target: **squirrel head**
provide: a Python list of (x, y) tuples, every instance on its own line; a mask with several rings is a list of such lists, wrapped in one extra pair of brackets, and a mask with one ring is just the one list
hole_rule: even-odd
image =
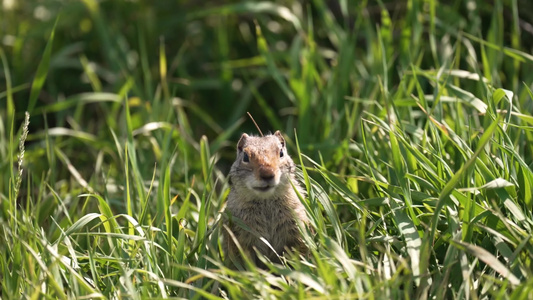
[[(237, 158), (232, 168), (231, 175), (239, 178), (239, 183), (259, 197), (269, 197), (281, 186), (290, 186), (288, 175), (293, 169), (293, 162), (287, 153), (285, 140), (279, 130), (273, 134), (262, 137), (256, 137), (243, 133), (237, 145)], [(231, 183), (235, 183), (237, 179), (233, 178)]]

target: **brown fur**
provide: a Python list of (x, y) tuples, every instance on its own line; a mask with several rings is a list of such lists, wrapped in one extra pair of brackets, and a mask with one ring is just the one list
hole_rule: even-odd
[[(225, 212), (223, 249), (227, 260), (242, 263), (239, 251), (227, 229), (231, 231), (247, 256), (258, 266), (263, 266), (255, 253), (254, 248), (274, 262), (280, 262), (277, 255), (282, 255), (286, 249), (292, 249), (302, 252), (307, 250), (300, 234), (298, 222), (308, 225), (308, 219), (304, 207), (299, 200), (290, 182), (294, 184), (303, 195), (303, 191), (294, 177), (295, 164), (287, 153), (284, 139), (280, 132), (276, 131), (273, 135), (269, 135), (262, 137), (256, 137), (243, 134), (237, 145), (237, 157), (229, 173), (231, 185), (231, 190), (229, 195)], [(265, 238), (275, 251), (267, 245), (260, 238)], [(247, 163), (244, 155), (248, 156)]]

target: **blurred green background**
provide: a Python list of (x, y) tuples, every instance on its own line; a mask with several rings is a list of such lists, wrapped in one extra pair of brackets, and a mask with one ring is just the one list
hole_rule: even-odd
[[(415, 60), (423, 70), (445, 63), (447, 49), (438, 46), (445, 39), (450, 40), (450, 47), (466, 47), (453, 42), (464, 31), (476, 38), (484, 38), (498, 46), (518, 47), (526, 53), (531, 53), (533, 8), (531, 1), (286, 1), (269, 2), (243, 1), (26, 1), (4, 0), (1, 12), (2, 43), (11, 76), (11, 84), (17, 91), (14, 95), (19, 123), (29, 104), (29, 88), (56, 20), (57, 24), (46, 82), (32, 110), (32, 129), (43, 129), (42, 113), (50, 104), (60, 102), (80, 93), (95, 92), (118, 93), (125, 85), (129, 86), (127, 97), (138, 97), (140, 110), (159, 98), (167, 102), (172, 97), (180, 98), (190, 120), (195, 136), (205, 135), (215, 139), (221, 129), (230, 127), (250, 111), (264, 130), (282, 129), (292, 135), (292, 127), (298, 127), (305, 142), (321, 142), (328, 139), (330, 131), (317, 129), (333, 127), (341, 119), (347, 96), (373, 99), (381, 62), (374, 56), (379, 49), (374, 36), (380, 31), (388, 49), (388, 90), (398, 89), (399, 78)], [(480, 70), (497, 84), (511, 90), (523, 90), (523, 83), (517, 78), (527, 78), (531, 64), (522, 65), (503, 55), (501, 49), (486, 47), (493, 70)], [(81, 124), (95, 134), (101, 134), (106, 104), (84, 105)], [(294, 91), (288, 92), (270, 72), (268, 63), (258, 47), (256, 26), (260, 27), (275, 66)], [(48, 114), (49, 126), (62, 125), (62, 114), (74, 114), (77, 104)], [(166, 55), (166, 87), (161, 86), (160, 58), (162, 49)], [(458, 55), (454, 66), (468, 68), (468, 59)], [(255, 132), (253, 125), (246, 120), (241, 131)], [(5, 73), (1, 72), (0, 89), (6, 91)], [(471, 42), (472, 50), (479, 53), (479, 43)], [(347, 128), (342, 128), (336, 137), (343, 137)], [(298, 112), (309, 120), (298, 120)]]
[[(525, 101), (524, 85), (531, 82), (531, 61), (518, 60), (501, 50), (508, 46), (531, 54), (533, 29), (533, 3), (525, 0), (503, 1), (276, 1), (26, 1), (4, 0), (0, 15), (2, 31), (2, 48), (5, 55), (4, 68), (0, 73), (1, 102), (6, 102), (6, 66), (9, 73), (17, 113), (16, 124), (20, 124), (25, 110), (32, 115), (30, 132), (44, 130), (46, 117), (48, 127), (76, 128), (99, 137), (109, 137), (108, 127), (117, 128), (116, 115), (120, 106), (109, 103), (116, 95), (91, 95), (86, 93), (111, 93), (130, 98), (133, 111), (144, 111), (136, 127), (145, 122), (167, 121), (176, 124), (180, 115), (165, 115), (167, 105), (158, 103), (174, 101), (173, 107), (181, 107), (194, 139), (206, 135), (211, 141), (239, 122), (244, 122), (230, 133), (233, 142), (241, 132), (257, 132), (245, 115), (248, 110), (264, 131), (282, 130), (292, 137), (294, 128), (298, 129), (304, 149), (324, 150), (329, 158), (338, 141), (357, 137), (359, 121), (343, 122), (347, 118), (358, 118), (363, 110), (384, 113), (373, 105), (368, 105), (362, 100), (375, 101), (381, 94), (401, 89), (400, 80), (414, 64), (422, 70), (436, 70), (443, 65), (483, 74), (494, 84), (516, 92), (525, 111), (533, 110), (532, 101)], [(30, 103), (30, 87), (48, 40), (57, 21), (45, 84), (34, 103)], [(487, 60), (477, 65), (466, 53), (481, 53), (477, 37), (493, 44), (483, 48)], [(434, 90), (426, 79), (419, 81), (425, 92), (430, 93)], [(469, 82), (474, 93), (483, 87)], [(69, 123), (68, 116), (74, 116), (75, 124)], [(80, 93), (93, 100), (80, 99)], [(386, 60), (379, 58), (384, 49)], [(231, 160), (230, 154), (224, 154), (225, 159)], [(353, 99), (361, 100), (352, 106)], [(386, 81), (380, 88), (379, 80)], [(258, 40), (258, 27), (262, 34)]]

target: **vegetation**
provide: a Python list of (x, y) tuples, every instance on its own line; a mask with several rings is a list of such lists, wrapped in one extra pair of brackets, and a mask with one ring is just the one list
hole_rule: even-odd
[[(409, 1), (208, 1), (4, 1), (0, 13), (2, 32), (0, 44), (0, 294), (1, 298), (201, 298), (396, 299), (400, 298), (443, 299), (533, 299), (533, 71), (533, 3), (527, 0)], [(222, 265), (220, 217), (229, 189), (225, 176), (235, 154), (234, 146), (241, 132), (257, 133), (245, 112), (250, 111), (264, 132), (280, 129), (286, 134), (292, 156), (302, 166), (300, 174), (309, 194), (303, 199), (314, 231), (302, 230), (311, 251), (308, 257), (289, 256), (282, 265), (267, 263), (269, 269), (231, 270)]]

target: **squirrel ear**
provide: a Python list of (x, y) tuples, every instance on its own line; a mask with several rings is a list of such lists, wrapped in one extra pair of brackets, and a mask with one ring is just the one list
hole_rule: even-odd
[(274, 134), (274, 136), (276, 136), (278, 138), (282, 145), (282, 147), (285, 147), (285, 140), (282, 134), (278, 129)]
[(237, 145), (237, 147), (238, 151), (242, 151), (245, 143), (249, 136), (245, 133), (243, 133)]

